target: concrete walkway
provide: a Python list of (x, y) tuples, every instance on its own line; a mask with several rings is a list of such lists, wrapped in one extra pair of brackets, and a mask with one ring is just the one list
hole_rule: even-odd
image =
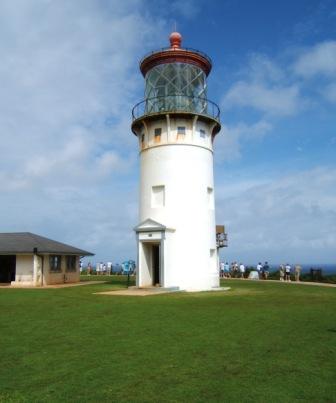
[[(134, 287), (130, 287), (127, 289), (118, 290), (112, 291), (114, 290), (94, 293), (101, 295), (124, 296), (145, 296), (160, 295), (169, 293), (182, 292), (186, 292), (185, 290), (181, 290), (173, 288), (172, 289), (166, 288), (154, 287), (142, 288)], [(206, 291), (194, 291), (197, 292), (215, 292), (228, 291), (231, 287), (220, 287), (215, 289)]]
[(226, 280), (230, 281), (233, 280), (250, 281), (254, 282), (273, 283), (289, 284), (302, 285), (318, 286), (327, 287), (336, 287), (336, 284), (328, 283), (315, 282), (311, 282), (299, 281), (300, 282), (292, 281), (288, 282), (288, 281), (272, 280), (257, 280), (245, 278), (221, 278), (221, 280)]

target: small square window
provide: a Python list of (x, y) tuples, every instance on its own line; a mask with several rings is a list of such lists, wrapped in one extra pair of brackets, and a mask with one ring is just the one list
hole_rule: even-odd
[(154, 135), (154, 141), (156, 142), (160, 142), (161, 138), (161, 134), (162, 130), (161, 128), (155, 128)]
[(164, 207), (165, 205), (165, 186), (163, 185), (159, 185), (161, 186), (153, 186), (152, 189), (152, 196), (151, 205), (153, 208)]
[(207, 189), (208, 201), (209, 207), (210, 209), (214, 209), (214, 199), (213, 188), (209, 187)]
[(183, 126), (184, 127), (180, 126), (178, 127), (177, 128), (177, 134), (180, 135), (185, 135), (186, 131), (186, 128)]
[(200, 136), (201, 138), (205, 138), (206, 134), (205, 130), (201, 129), (200, 130)]

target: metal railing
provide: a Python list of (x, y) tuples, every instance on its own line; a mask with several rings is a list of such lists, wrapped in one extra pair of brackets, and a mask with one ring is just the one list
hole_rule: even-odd
[(216, 234), (216, 240), (217, 248), (227, 247), (228, 245), (228, 237), (226, 233), (220, 233)]
[(139, 64), (141, 67), (141, 65), (145, 59), (157, 53), (164, 52), (184, 51), (195, 53), (196, 53), (202, 56), (203, 57), (212, 65), (212, 61), (210, 57), (206, 54), (203, 52), (196, 49), (190, 48), (180, 48), (164, 47), (166, 48), (161, 48), (154, 51), (149, 52), (140, 60)]
[(213, 102), (204, 98), (182, 95), (169, 95), (150, 98), (144, 100), (135, 105), (132, 111), (132, 118), (135, 120), (143, 116), (161, 113), (172, 112), (182, 112), (205, 115), (219, 121), (220, 117), (220, 108)]

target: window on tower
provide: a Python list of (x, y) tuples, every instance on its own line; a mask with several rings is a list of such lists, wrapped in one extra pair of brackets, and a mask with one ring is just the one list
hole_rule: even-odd
[(154, 133), (154, 141), (155, 143), (159, 143), (161, 141), (161, 137), (162, 129), (160, 128), (155, 128)]
[(213, 188), (209, 187), (207, 188), (208, 204), (210, 209), (214, 209), (214, 199)]
[(206, 134), (205, 130), (201, 129), (200, 130), (200, 137), (204, 139), (205, 139), (206, 135)]
[(177, 139), (184, 139), (186, 132), (186, 127), (182, 126), (178, 126), (177, 129)]
[(152, 186), (152, 190), (151, 205), (152, 208), (164, 207), (165, 205), (165, 186), (163, 185), (159, 185), (161, 186)]
[(145, 136), (143, 133), (141, 136), (141, 148), (143, 149), (145, 146)]

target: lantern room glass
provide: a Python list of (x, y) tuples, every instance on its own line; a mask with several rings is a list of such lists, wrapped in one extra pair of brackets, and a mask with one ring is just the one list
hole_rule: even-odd
[(145, 80), (145, 85), (146, 113), (177, 110), (182, 111), (198, 113), (207, 113), (207, 93), (206, 76), (202, 69), (194, 65), (183, 63), (168, 63), (153, 67), (146, 75)]

